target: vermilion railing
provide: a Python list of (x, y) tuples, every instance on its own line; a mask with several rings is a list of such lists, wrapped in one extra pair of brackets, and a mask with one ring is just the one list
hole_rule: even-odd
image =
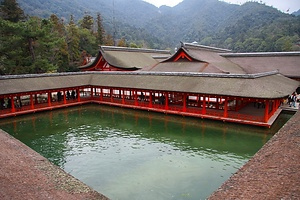
[(112, 97), (108, 94), (101, 96), (97, 93), (93, 95), (86, 93), (85, 94), (75, 99), (63, 99), (60, 101), (55, 101), (47, 102), (47, 100), (41, 101), (32, 105), (26, 101), (22, 107), (15, 107), (15, 113), (12, 108), (0, 109), (0, 118), (22, 114), (35, 112), (43, 110), (47, 110), (81, 104), (85, 103), (94, 102), (101, 104), (102, 103), (117, 106), (125, 106), (138, 109), (152, 109), (156, 111), (176, 114), (185, 115), (193, 114), (193, 116), (197, 116), (205, 118), (210, 116), (219, 118), (221, 120), (232, 119), (243, 120), (251, 122), (264, 122), (264, 116), (259, 116), (248, 114), (244, 114), (234, 111), (234, 109), (229, 108), (226, 117), (224, 113), (223, 107), (219, 106), (219, 109), (206, 107), (204, 112), (202, 107), (203, 105), (202, 103), (198, 104), (193, 104), (193, 106), (190, 104), (185, 107), (181, 104), (169, 102), (167, 105), (163, 105), (154, 99), (152, 102), (149, 102), (149, 97), (142, 100), (138, 99), (133, 95), (129, 96), (127, 95), (123, 97), (119, 95), (115, 94)]

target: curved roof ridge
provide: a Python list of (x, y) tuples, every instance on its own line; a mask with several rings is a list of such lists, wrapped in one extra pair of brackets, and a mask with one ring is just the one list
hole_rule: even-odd
[(29, 74), (13, 75), (8, 75), (0, 76), (0, 80), (7, 79), (16, 79), (27, 78), (31, 78), (48, 77), (62, 76), (71, 75), (79, 75), (90, 74), (92, 73), (88, 71), (84, 71), (82, 72), (66, 72), (54, 73), (50, 73), (34, 74)]
[(125, 47), (109, 46), (100, 46), (100, 50), (101, 49), (104, 51), (119, 51), (136, 52), (153, 53), (161, 53), (170, 54), (170, 51), (168, 50), (151, 49), (141, 48), (135, 48)]
[(206, 50), (220, 52), (230, 52), (232, 51), (228, 49), (224, 49), (215, 47), (202, 45), (193, 43), (186, 43), (182, 42), (182, 46), (188, 48), (192, 48)]
[(212, 73), (190, 72), (164, 72), (142, 71), (132, 71), (128, 72), (112, 71), (97, 71), (75, 72), (71, 72), (55, 73), (33, 74), (14, 75), (10, 75), (0, 76), (0, 80), (9, 79), (33, 78), (44, 77), (66, 76), (71, 75), (87, 75), (98, 74), (119, 75), (143, 75), (164, 76), (178, 76), (199, 77), (204, 77), (225, 78), (244, 78), (249, 79), (254, 78), (258, 78), (272, 75), (279, 74), (278, 70), (274, 71), (272, 71), (259, 73), (251, 74), (232, 74), (216, 73)]
[(300, 55), (300, 51), (292, 51), (290, 52), (255, 52), (239, 53), (219, 53), (220, 56), (229, 57), (247, 57), (268, 56), (298, 56)]
[[(278, 70), (273, 71), (251, 74), (232, 74), (216, 73), (212, 73), (192, 72), (162, 72), (144, 71), (124, 72), (99, 72), (101, 73), (111, 74), (130, 75), (147, 75), (166, 76), (181, 76), (200, 77), (205, 77), (224, 78), (241, 78), (250, 79), (263, 77), (272, 75), (279, 74)], [(100, 73), (98, 72), (96, 72), (96, 73)]]

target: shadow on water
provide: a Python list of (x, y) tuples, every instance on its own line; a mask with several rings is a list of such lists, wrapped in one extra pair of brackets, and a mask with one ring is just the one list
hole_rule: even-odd
[(206, 120), (125, 109), (94, 105), (77, 107), (0, 120), (0, 128), (9, 133), (65, 170), (100, 192), (114, 199), (203, 199), (215, 190), (262, 147), (292, 115), (288, 113), (282, 113), (271, 129), (265, 128)]

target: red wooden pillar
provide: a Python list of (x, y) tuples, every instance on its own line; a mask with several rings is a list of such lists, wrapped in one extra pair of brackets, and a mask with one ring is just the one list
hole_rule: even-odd
[(149, 107), (152, 108), (153, 106), (153, 102), (152, 104), (153, 99), (152, 96), (153, 98), (152, 93), (151, 91), (149, 94)]
[(38, 104), (38, 101), (37, 94), (35, 94), (35, 104)]
[(275, 112), (280, 105), (280, 101), (281, 100), (277, 99), (275, 101)]
[(187, 95), (185, 94), (183, 94), (183, 112), (186, 112), (187, 108), (187, 101), (186, 103)]
[(167, 91), (165, 94), (165, 109), (168, 110), (169, 110), (169, 102), (168, 104), (169, 100), (169, 94)]
[(203, 96), (203, 100), (202, 105), (203, 103), (202, 108), (202, 114), (206, 114), (206, 98), (207, 97)]
[(119, 90), (119, 99), (121, 99), (121, 91), (124, 91), (119, 89), (118, 92)]
[(276, 111), (281, 105), (282, 100), (281, 99), (277, 99), (277, 102)]
[(30, 109), (33, 110), (34, 108), (33, 94), (30, 94)]
[(51, 92), (48, 92), (48, 106), (51, 107)]
[(80, 89), (78, 89), (76, 90), (77, 96), (77, 101), (80, 102), (81, 101), (80, 96)]
[(273, 100), (273, 103), (272, 114), (275, 113), (275, 112), (277, 108), (277, 100)]
[(67, 103), (66, 98), (66, 92), (67, 91), (63, 90), (63, 101), (65, 105)]
[(197, 107), (200, 107), (201, 98), (199, 94), (197, 96)]
[(91, 99), (93, 99), (94, 95), (93, 89), (95, 88), (92, 87), (90, 88), (91, 92)]
[(216, 109), (219, 109), (219, 104), (220, 98), (218, 97), (216, 97)]
[(113, 101), (113, 89), (110, 89), (110, 95), (111, 99), (110, 97), (112, 103)]
[(125, 92), (123, 88), (122, 90), (122, 95), (123, 93), (122, 98), (122, 104), (125, 104)]
[(235, 100), (235, 111), (237, 112), (238, 111), (238, 107), (239, 99), (237, 97)]
[(103, 101), (103, 88), (100, 88), (100, 101)]
[(269, 118), (269, 100), (266, 100), (265, 110), (264, 115), (264, 122), (268, 122)]
[(133, 91), (134, 95), (134, 103), (136, 107), (138, 104), (138, 100), (137, 91), (135, 90)]
[(14, 100), (14, 96), (12, 96), (11, 99), (11, 112), (16, 112)]
[(226, 96), (224, 104), (224, 117), (227, 118), (228, 116), (228, 99)]

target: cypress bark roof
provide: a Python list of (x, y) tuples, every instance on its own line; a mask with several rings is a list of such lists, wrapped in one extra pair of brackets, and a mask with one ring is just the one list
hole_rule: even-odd
[(103, 59), (112, 66), (116, 68), (128, 70), (135, 70), (140, 69), (146, 67), (152, 66), (156, 64), (160, 61), (165, 59), (171, 56), (171, 55), (170, 51), (162, 50), (134, 48), (118, 47), (108, 46), (101, 46), (98, 54), (94, 62), (88, 64), (80, 67), (78, 68), (83, 69), (93, 67), (103, 55)]
[(300, 51), (296, 52), (274, 52), (252, 53), (221, 53), (220, 55), (237, 64), (243, 68), (247, 73), (253, 73), (277, 70), (282, 74), (288, 77), (295, 78), (300, 78)]
[[(181, 48), (173, 55), (169, 58), (161, 62), (155, 66), (151, 68), (145, 68), (141, 70), (146, 71), (162, 71), (177, 72), (181, 71), (198, 72), (223, 73), (234, 73), (245, 74), (245, 71), (237, 64), (224, 57), (220, 56), (219, 53), (229, 52), (229, 50), (222, 49), (209, 47), (206, 46), (187, 43), (182, 43)], [(188, 57), (192, 59), (192, 61), (182, 59), (178, 60), (174, 60), (179, 56), (183, 54), (184, 53)]]
[(216, 95), (261, 98), (267, 99), (280, 98), (284, 97), (294, 92), (299, 85), (299, 82), (290, 79), (276, 72), (272, 72), (253, 74), (227, 74), (205, 73), (176, 73), (166, 72), (162, 73), (152, 72), (91, 72), (69, 73), (50, 74), (28, 75), (4, 76), (0, 76), (0, 95), (48, 90), (53, 90), (67, 88), (73, 88), (79, 86), (105, 86), (119, 88), (131, 88), (143, 90), (148, 90), (182, 92)]

